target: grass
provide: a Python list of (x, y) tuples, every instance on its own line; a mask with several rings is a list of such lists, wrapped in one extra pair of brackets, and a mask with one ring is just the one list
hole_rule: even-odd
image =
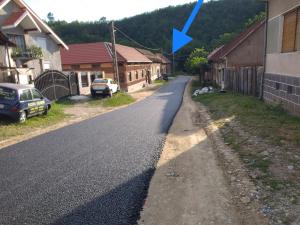
[(32, 131), (37, 128), (44, 128), (48, 126), (53, 125), (59, 122), (68, 117), (69, 116), (64, 113), (64, 109), (68, 106), (64, 102), (60, 103), (59, 101), (58, 103), (54, 103), (53, 102), (52, 107), (47, 116), (41, 115), (42, 116), (37, 116), (30, 118), (24, 123), (20, 124), (13, 121), (0, 121), (0, 141), (2, 141), (12, 137), (25, 134)]
[(292, 143), (296, 145), (300, 145), (300, 118), (288, 114), (279, 106), (274, 106), (268, 105), (254, 97), (228, 93), (214, 93), (199, 96), (197, 97), (193, 97), (194, 100), (201, 102), (209, 108), (212, 114), (213, 119), (217, 120), (222, 118), (235, 117), (243, 127), (247, 128), (247, 131), (254, 135), (258, 135), (263, 138), (266, 138), (276, 145), (280, 145), (287, 142)]
[(135, 102), (134, 98), (128, 94), (124, 92), (121, 92), (114, 94), (112, 98), (98, 99), (94, 99), (88, 102), (90, 106), (98, 106), (100, 105), (104, 107), (117, 107), (127, 105)]
[(169, 81), (161, 80), (155, 80), (154, 83), (157, 84), (162, 84), (163, 85), (167, 83)]

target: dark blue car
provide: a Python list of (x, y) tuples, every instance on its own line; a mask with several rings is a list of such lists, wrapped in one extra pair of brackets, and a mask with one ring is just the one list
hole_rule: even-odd
[(28, 86), (8, 83), (0, 83), (0, 116), (4, 116), (9, 117), (21, 123), (25, 122), (27, 118), (38, 115), (47, 114), (51, 107), (51, 101), (46, 98), (36, 89)]

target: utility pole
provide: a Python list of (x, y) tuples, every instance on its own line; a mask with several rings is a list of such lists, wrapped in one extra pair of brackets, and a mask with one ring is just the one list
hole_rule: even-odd
[(119, 72), (118, 63), (116, 47), (115, 32), (114, 25), (114, 21), (112, 21), (111, 24), (111, 35), (112, 51), (113, 56), (114, 72), (114, 78), (117, 82), (118, 86), (119, 91), (120, 89), (120, 85)]
[(172, 64), (173, 76), (175, 76), (175, 53), (173, 53), (172, 60)]

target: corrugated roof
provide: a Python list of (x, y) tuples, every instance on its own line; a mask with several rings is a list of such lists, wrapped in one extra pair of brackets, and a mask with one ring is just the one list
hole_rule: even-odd
[[(102, 42), (98, 42), (96, 43), (72, 44), (68, 46), (70, 50), (62, 49), (61, 48), (61, 52), (62, 64), (67, 65), (77, 64), (94, 63), (109, 63), (113, 62), (112, 57), (109, 50), (107, 45)], [(118, 59), (121, 60), (123, 59)]]
[(3, 27), (13, 25), (26, 13), (26, 11), (22, 11), (24, 10), (16, 12), (11, 13), (9, 17), (4, 21), (2, 25)]
[(217, 61), (229, 54), (232, 51), (238, 46), (252, 34), (256, 31), (263, 25), (266, 23), (265, 19), (254, 24), (234, 38), (232, 41), (227, 44), (216, 49), (208, 56), (208, 60), (213, 61)]

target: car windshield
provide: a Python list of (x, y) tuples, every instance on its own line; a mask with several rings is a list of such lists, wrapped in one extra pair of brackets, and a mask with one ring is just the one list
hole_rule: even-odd
[(93, 83), (108, 83), (108, 80), (104, 79), (96, 79), (96, 81), (95, 79)]
[(0, 87), (0, 100), (15, 100), (17, 96), (17, 94), (16, 90), (10, 89), (8, 88)]

